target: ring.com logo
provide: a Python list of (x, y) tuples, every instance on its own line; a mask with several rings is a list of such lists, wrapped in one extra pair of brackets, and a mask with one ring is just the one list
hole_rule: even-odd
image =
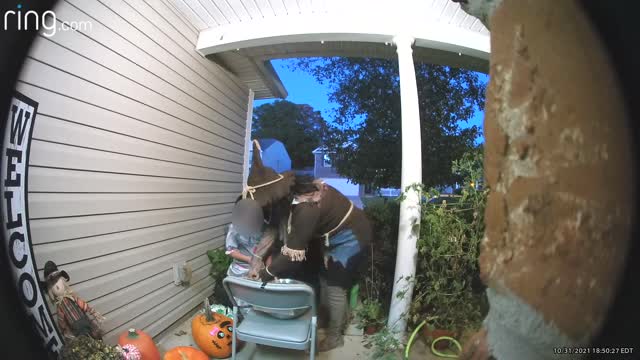
[(4, 30), (8, 30), (11, 26), (17, 26), (17, 30), (29, 30), (34, 29), (38, 31), (42, 30), (42, 35), (49, 37), (54, 36), (57, 31), (66, 31), (70, 30), (77, 31), (90, 31), (92, 28), (92, 23), (89, 21), (62, 21), (58, 19), (54, 11), (49, 10), (39, 14), (34, 10), (25, 11), (23, 4), (18, 4), (15, 10), (11, 10), (5, 11), (3, 18), (3, 26)]

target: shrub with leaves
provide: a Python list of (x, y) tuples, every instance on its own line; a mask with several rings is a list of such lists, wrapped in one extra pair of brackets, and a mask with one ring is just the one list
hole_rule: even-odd
[[(464, 185), (455, 197), (443, 196), (436, 189), (424, 190), (422, 185), (417, 184), (410, 187), (422, 193), (422, 215), (420, 224), (414, 224), (413, 230), (419, 233), (416, 277), (405, 279), (415, 284), (412, 303), (408, 316), (409, 324), (414, 326), (425, 319), (429, 319), (429, 326), (447, 330), (458, 331), (479, 325), (487, 301), (482, 294), (483, 287), (479, 279), (478, 259), (480, 242), (484, 233), (483, 217), (488, 191), (481, 188), (483, 173), (482, 147), (466, 153), (452, 164), (452, 171), (464, 179)], [(365, 212), (373, 224), (375, 237), (372, 243), (369, 270), (366, 276), (367, 298), (381, 298), (386, 312), (394, 283), (395, 263), (399, 217), (399, 203), (404, 200), (404, 193), (397, 201), (373, 202), (366, 205)], [(405, 292), (401, 290), (396, 296), (404, 296)]]
[(375, 326), (379, 325), (383, 322), (383, 318), (382, 307), (379, 301), (375, 299), (365, 299), (355, 310), (355, 314), (358, 321), (358, 328), (364, 328), (368, 326)]
[[(481, 309), (482, 296), (473, 291), (478, 279), (479, 270), (478, 265), (479, 245), (484, 233), (484, 221), (483, 217), (488, 190), (481, 190), (476, 186), (482, 178), (482, 155), (479, 151), (467, 154), (453, 164), (452, 170), (465, 177), (465, 185), (462, 190), (460, 198), (455, 202), (430, 203), (426, 202), (422, 204), (422, 216), (419, 229), (420, 233), (417, 245), (419, 256), (415, 278), (414, 295), (410, 311), (410, 320), (414, 325), (428, 316), (432, 319), (430, 324), (437, 328), (454, 331), (461, 331), (466, 328), (478, 325), (482, 318)], [(431, 189), (428, 198), (432, 198), (439, 195), (436, 190)]]
[(232, 259), (229, 255), (225, 254), (225, 250), (223, 248), (220, 248), (207, 251), (207, 255), (211, 264), (210, 274), (214, 279), (216, 283), (220, 281), (225, 277), (226, 277), (227, 271), (232, 261)]
[(71, 339), (66, 342), (61, 355), (61, 360), (122, 360), (124, 357), (121, 349), (115, 346), (109, 345), (100, 340), (97, 340), (87, 336), (80, 336), (75, 338)]
[(385, 326), (378, 332), (365, 338), (364, 342), (364, 346), (373, 350), (371, 354), (371, 359), (380, 360), (393, 360), (400, 359), (400, 355), (398, 355), (398, 351), (402, 349), (402, 345), (396, 336), (391, 331), (388, 327)]
[(207, 251), (207, 256), (211, 264), (210, 275), (214, 281), (214, 293), (211, 299), (210, 299), (213, 303), (229, 307), (233, 306), (229, 299), (227, 294), (223, 286), (222, 281), (226, 277), (228, 268), (233, 260), (230, 256), (226, 254), (224, 248), (219, 248)]
[(366, 293), (366, 299), (379, 300), (384, 311), (388, 309), (391, 298), (394, 281), (395, 261), (397, 249), (397, 245), (399, 214), (399, 202), (392, 200), (381, 200), (370, 202), (366, 205), (364, 210), (368, 218), (372, 223), (374, 236), (370, 245), (369, 252), (369, 258), (367, 271), (363, 280)]

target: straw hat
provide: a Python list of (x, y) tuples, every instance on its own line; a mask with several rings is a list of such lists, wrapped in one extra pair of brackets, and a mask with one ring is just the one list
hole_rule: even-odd
[(289, 171), (279, 174), (272, 168), (264, 166), (260, 155), (261, 149), (257, 140), (253, 140), (253, 149), (252, 164), (247, 182), (247, 187), (243, 193), (243, 197), (253, 199), (259, 203), (262, 207), (268, 206), (289, 195), (292, 188), (295, 182), (295, 175), (293, 171)]

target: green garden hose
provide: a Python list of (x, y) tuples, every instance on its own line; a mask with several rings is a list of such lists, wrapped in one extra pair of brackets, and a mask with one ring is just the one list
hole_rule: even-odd
[[(451, 342), (458, 348), (459, 354), (462, 350), (460, 343), (452, 337), (442, 336), (434, 339), (431, 345), (431, 350), (433, 354), (439, 357), (454, 358), (458, 358), (458, 355), (452, 354), (444, 354), (435, 349), (435, 344), (440, 341), (447, 340)], [(422, 321), (412, 333), (405, 349), (404, 359), (407, 360), (409, 359), (410, 349), (416, 335), (421, 328), (426, 324), (426, 320)]]
[(416, 328), (412, 333), (405, 349), (405, 354), (404, 359), (406, 360), (409, 358), (410, 348), (417, 333), (421, 328), (421, 327), (425, 325), (426, 321), (427, 320), (423, 320)]
[[(443, 336), (434, 340), (431, 345), (431, 349), (433, 354), (440, 357), (453, 358), (458, 358), (458, 355), (462, 350), (462, 348), (458, 341), (451, 337)], [(443, 340), (448, 340), (455, 345), (458, 349), (458, 354), (445, 354), (441, 353), (437, 350), (435, 349), (435, 345), (438, 341), (442, 341)]]

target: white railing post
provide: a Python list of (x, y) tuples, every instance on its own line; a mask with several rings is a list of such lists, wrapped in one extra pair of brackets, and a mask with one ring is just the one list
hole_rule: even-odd
[(250, 88), (249, 93), (248, 100), (247, 117), (246, 121), (245, 144), (243, 164), (243, 189), (246, 188), (248, 178), (250, 162), (250, 156), (249, 156), (252, 145), (251, 140), (252, 124), (254, 100), (254, 92)]
[[(393, 41), (397, 48), (399, 66), (401, 105), (402, 164), (401, 177), (401, 190), (404, 191), (409, 186), (422, 183), (421, 133), (418, 96), (416, 76), (412, 53), (412, 46), (415, 40), (410, 36), (396, 36)], [(388, 325), (392, 331), (402, 338), (406, 329), (407, 321), (406, 315), (409, 310), (413, 291), (413, 279), (415, 274), (417, 257), (417, 235), (413, 230), (413, 225), (420, 223), (420, 193), (415, 190), (407, 190), (405, 199), (401, 202), (398, 241), (393, 293), (388, 321)], [(404, 293), (402, 297), (395, 296), (400, 292)]]

